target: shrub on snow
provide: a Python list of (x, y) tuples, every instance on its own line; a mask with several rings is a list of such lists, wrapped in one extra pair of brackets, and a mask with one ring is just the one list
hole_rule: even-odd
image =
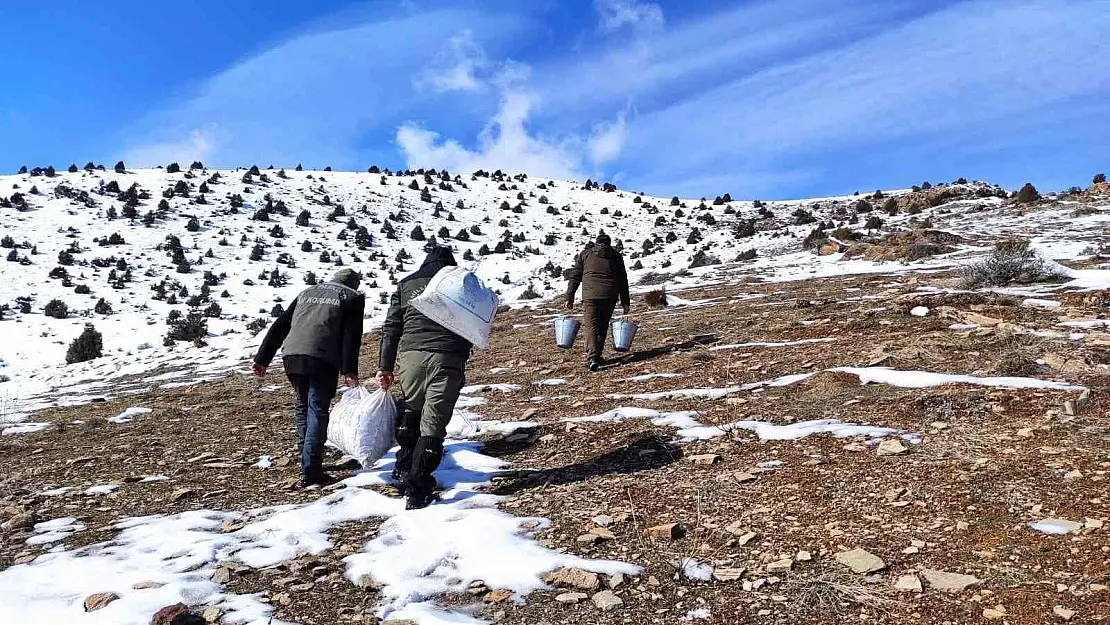
[(89, 361), (101, 357), (103, 344), (102, 335), (96, 330), (92, 324), (86, 324), (83, 332), (69, 345), (66, 355), (66, 363), (71, 364)]

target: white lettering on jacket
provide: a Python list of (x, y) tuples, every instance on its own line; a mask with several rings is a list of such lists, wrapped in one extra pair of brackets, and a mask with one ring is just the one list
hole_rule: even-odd
[(325, 304), (335, 306), (339, 306), (342, 304), (338, 298), (312, 297), (305, 297), (305, 303), (310, 304)]

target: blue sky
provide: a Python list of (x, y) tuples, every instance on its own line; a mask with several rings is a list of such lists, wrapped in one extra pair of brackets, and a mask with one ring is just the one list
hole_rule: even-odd
[(991, 180), (1012, 188), (1030, 180), (1044, 191), (1089, 183), (1092, 174), (1110, 169), (1107, 121), (1110, 116), (1110, 0), (770, 0), (741, 2), (605, 0), (302, 2), (179, 2), (172, 5), (125, 0), (110, 3), (2, 3), (6, 51), (0, 58), (0, 172), (35, 165), (126, 161), (132, 167), (198, 159), (213, 167), (268, 165), (364, 170), (370, 165), (523, 171), (542, 176), (613, 180), (623, 187), (659, 194), (773, 199), (849, 193), (965, 177)]

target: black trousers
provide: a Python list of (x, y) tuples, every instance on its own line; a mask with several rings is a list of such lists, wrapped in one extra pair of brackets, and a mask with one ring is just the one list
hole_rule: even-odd
[(617, 299), (607, 299), (603, 300), (583, 300), (584, 314), (584, 322), (586, 333), (588, 356), (592, 358), (601, 358), (604, 348), (609, 328), (617, 303)]

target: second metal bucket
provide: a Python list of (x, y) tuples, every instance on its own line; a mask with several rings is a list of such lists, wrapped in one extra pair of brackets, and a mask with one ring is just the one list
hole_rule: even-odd
[(568, 349), (572, 348), (582, 323), (577, 318), (566, 316), (562, 316), (555, 319), (554, 325), (556, 344), (559, 348)]
[(618, 319), (611, 322), (611, 331), (613, 347), (616, 352), (625, 352), (629, 351), (639, 326), (635, 323), (624, 319)]

